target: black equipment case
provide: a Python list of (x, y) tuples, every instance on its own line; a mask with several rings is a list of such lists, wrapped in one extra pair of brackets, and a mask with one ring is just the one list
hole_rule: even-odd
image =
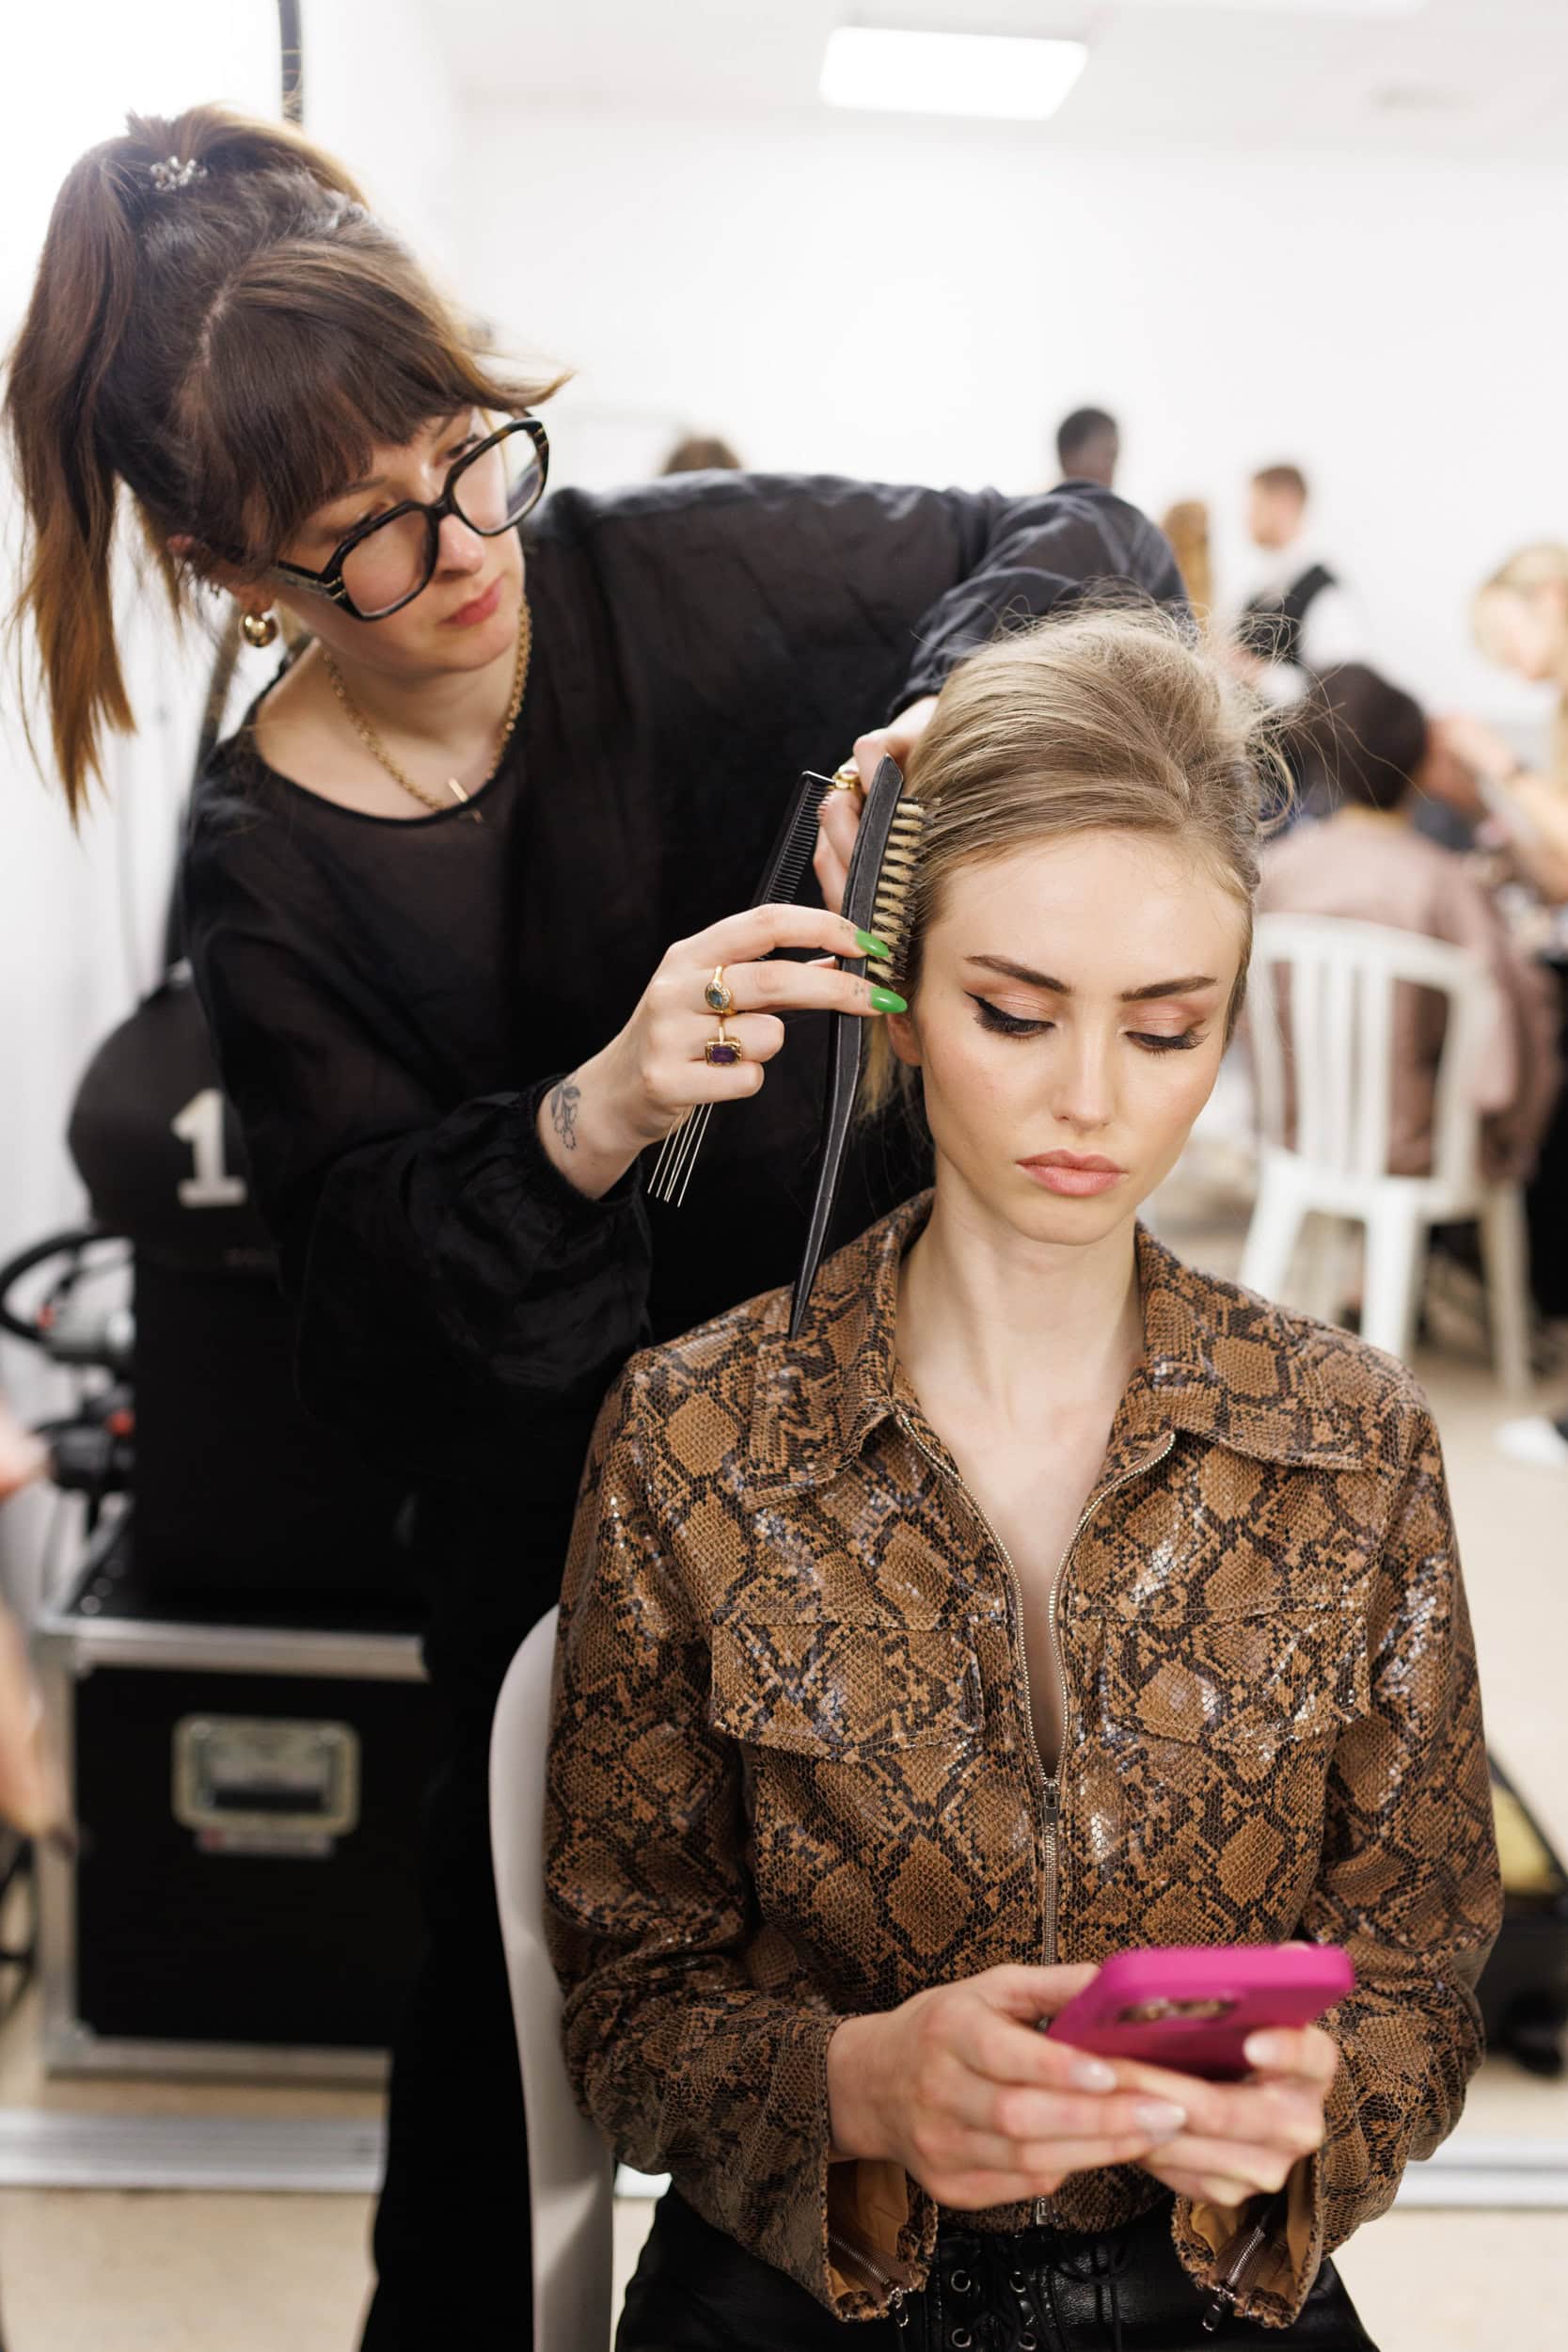
[(65, 1741), (82, 1841), (78, 1857), (40, 1849), (39, 1898), (45, 2058), (54, 2071), (378, 2081), (420, 1944), (414, 1850), (422, 1796), (437, 1753), (431, 1698), (407, 1619), (303, 1622), (297, 1606), (281, 1625), (260, 1609), (224, 1622), (137, 1593), (129, 1513), (101, 1530), (68, 1601), (40, 1620), (38, 1651), (54, 1719)]

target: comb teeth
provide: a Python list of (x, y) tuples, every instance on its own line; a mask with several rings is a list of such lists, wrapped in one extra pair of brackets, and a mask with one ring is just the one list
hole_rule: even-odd
[(885, 969), (895, 977), (902, 971), (911, 897), (926, 822), (926, 811), (920, 803), (901, 797), (894, 814), (888, 843), (878, 879), (870, 929), (893, 949)]
[(817, 800), (805, 795), (801, 800), (786, 839), (779, 852), (767, 885), (768, 903), (794, 903), (816, 841), (818, 829)]

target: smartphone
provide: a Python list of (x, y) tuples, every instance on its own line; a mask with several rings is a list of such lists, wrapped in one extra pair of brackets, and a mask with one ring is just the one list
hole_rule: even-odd
[(1099, 2056), (1132, 2059), (1209, 2079), (1236, 2080), (1251, 2071), (1243, 2055), (1244, 2041), (1257, 2029), (1308, 2025), (1354, 1987), (1354, 1970), (1348, 1954), (1339, 1947), (1315, 1944), (1303, 1947), (1253, 1946), (1154, 1947), (1118, 1952), (1106, 1960), (1094, 1982), (1044, 2026), (1050, 2036)]

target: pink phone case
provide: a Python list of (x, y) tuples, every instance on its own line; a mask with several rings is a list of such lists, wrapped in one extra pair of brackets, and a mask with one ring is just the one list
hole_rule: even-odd
[(1263, 1946), (1156, 1947), (1115, 1953), (1105, 1962), (1096, 1980), (1044, 2026), (1053, 2037), (1097, 2055), (1132, 2059), (1211, 2079), (1235, 2079), (1250, 2072), (1243, 2052), (1246, 2038), (1257, 2029), (1307, 2025), (1352, 1989), (1356, 1979), (1349, 1955), (1339, 1947), (1315, 1945), (1300, 1949)]

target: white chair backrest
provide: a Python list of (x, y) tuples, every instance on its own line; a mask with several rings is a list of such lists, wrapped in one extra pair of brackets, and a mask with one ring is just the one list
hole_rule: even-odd
[(528, 2131), (535, 2345), (575, 2352), (604, 2352), (610, 2333), (613, 2163), (610, 2153), (576, 2104), (561, 2052), (562, 1997), (544, 1936), (544, 1804), (557, 1610), (531, 1631), (510, 1667), (497, 1705), (490, 1748), (491, 1833), (498, 1901), (517, 2035)]
[[(1394, 1045), (1394, 991), (1402, 982), (1440, 992), (1448, 1000), (1444, 1042), (1435, 1082), (1431, 1181), (1446, 1193), (1464, 1194), (1475, 1186), (1478, 1131), (1476, 1079), (1496, 1019), (1494, 985), (1481, 961), (1468, 950), (1405, 930), (1337, 917), (1278, 914), (1259, 916), (1257, 925), (1248, 1000), (1262, 1138), (1337, 1176), (1372, 1183), (1387, 1176)], [(1278, 975), (1288, 974), (1288, 1041), (1281, 1026)], [(1293, 1092), (1294, 1138), (1287, 1135), (1288, 1104)]]

